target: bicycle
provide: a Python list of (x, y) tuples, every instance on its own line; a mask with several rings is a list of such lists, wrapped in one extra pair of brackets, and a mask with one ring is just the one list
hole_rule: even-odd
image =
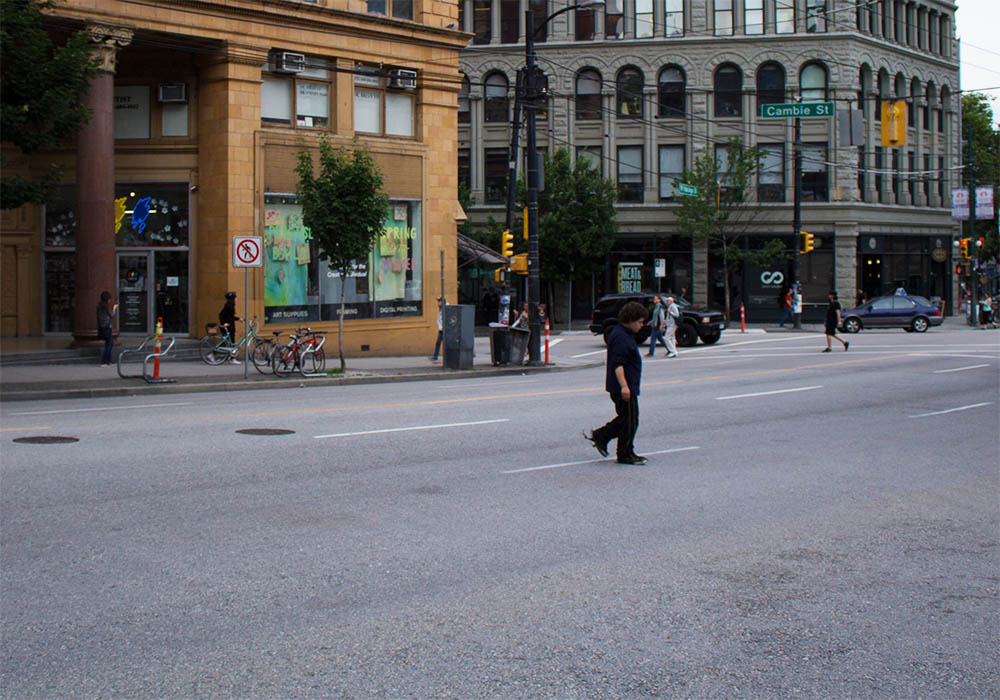
[(253, 344), (250, 355), (255, 368), (263, 374), (270, 365), (270, 357), (258, 357), (257, 349), (261, 344), (272, 341), (261, 338), (257, 333), (257, 322), (255, 318), (247, 326), (247, 330), (239, 340), (234, 341), (232, 336), (220, 328), (221, 333), (205, 335), (200, 341), (199, 352), (201, 359), (209, 365), (219, 365), (228, 360), (236, 360), (241, 348), (249, 348)]
[(290, 341), (271, 355), (271, 368), (276, 376), (283, 377), (297, 370), (304, 376), (318, 375), (325, 372), (325, 354), (322, 348), (326, 338), (319, 332), (313, 331), (309, 328), (297, 328), (295, 333), (290, 334)]

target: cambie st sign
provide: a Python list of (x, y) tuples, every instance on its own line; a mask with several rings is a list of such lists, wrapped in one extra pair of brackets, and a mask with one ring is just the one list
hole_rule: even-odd
[(804, 102), (802, 103), (778, 104), (766, 104), (761, 107), (761, 114), (762, 118), (823, 117), (832, 117), (834, 113), (834, 106), (832, 102)]

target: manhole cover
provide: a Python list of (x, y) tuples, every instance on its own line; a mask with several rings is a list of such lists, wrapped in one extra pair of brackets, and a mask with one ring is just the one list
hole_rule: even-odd
[(252, 428), (250, 429), (241, 429), (236, 431), (237, 433), (250, 435), (269, 436), (294, 434), (295, 430), (266, 428)]
[(56, 444), (73, 443), (78, 441), (78, 438), (65, 436), (30, 436), (28, 437), (14, 438), (13, 442), (29, 444)]

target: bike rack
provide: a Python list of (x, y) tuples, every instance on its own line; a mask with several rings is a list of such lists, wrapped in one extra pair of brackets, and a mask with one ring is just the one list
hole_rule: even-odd
[(303, 351), (299, 359), (299, 371), (303, 377), (315, 377), (326, 376), (326, 372), (317, 372), (307, 373), (305, 370), (305, 360), (308, 354), (314, 354), (325, 344), (326, 338), (325, 336), (319, 336), (319, 343), (314, 345), (311, 343), (309, 348)]
[(143, 370), (142, 375), (127, 375), (122, 372), (122, 361), (125, 356), (130, 353), (140, 353), (151, 340), (155, 340), (156, 335), (151, 335), (146, 337), (140, 345), (136, 348), (122, 350), (118, 357), (117, 364), (118, 375), (122, 378), (142, 378), (148, 383), (169, 383), (176, 382), (176, 379), (168, 378), (155, 378), (150, 376), (147, 370), (147, 364), (150, 359), (158, 359), (167, 355), (174, 345), (175, 341), (174, 336), (161, 336), (162, 340), (169, 341), (167, 345), (158, 352), (153, 352), (147, 355), (143, 360)]

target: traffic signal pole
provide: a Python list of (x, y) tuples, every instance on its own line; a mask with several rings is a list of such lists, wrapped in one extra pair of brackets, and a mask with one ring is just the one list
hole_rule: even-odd
[[(969, 325), (973, 327), (978, 327), (978, 298), (977, 269), (978, 252), (975, 245), (976, 237), (975, 227), (976, 205), (976, 189), (974, 179), (970, 177), (967, 183), (969, 202), (969, 245), (971, 249), (970, 260), (970, 285), (971, 289)], [(966, 163), (971, 164), (972, 160), (971, 135), (966, 141), (967, 152)], [(968, 167), (962, 172), (969, 173)]]
[[(800, 270), (800, 250), (802, 246), (801, 224), (802, 178), (802, 152), (801, 129), (801, 118), (796, 116), (794, 126), (794, 189), (793, 222), (794, 261), (793, 270), (793, 294), (798, 293), (800, 297), (800, 309), (801, 307)], [(795, 313), (794, 318), (794, 328), (801, 329), (801, 313)]]

